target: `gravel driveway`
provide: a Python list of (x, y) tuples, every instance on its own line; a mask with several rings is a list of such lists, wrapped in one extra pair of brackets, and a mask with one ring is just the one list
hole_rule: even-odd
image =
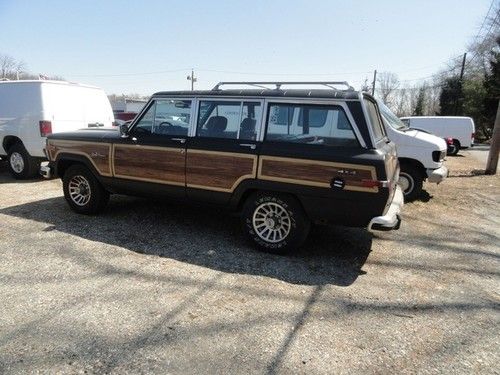
[(258, 253), (244, 241), (237, 218), (215, 210), (115, 196), (105, 213), (92, 218), (71, 213), (63, 199), (60, 180), (19, 182), (9, 178), (5, 165), (0, 166), (0, 373), (106, 373), (253, 374), (430, 373), (500, 373), (500, 261), (500, 176), (478, 176), (473, 170), (484, 168), (467, 151), (447, 161), (453, 175), (441, 185), (425, 184), (424, 200), (405, 205), (401, 230), (372, 236), (362, 229), (315, 227), (304, 249), (294, 256), (282, 257)]

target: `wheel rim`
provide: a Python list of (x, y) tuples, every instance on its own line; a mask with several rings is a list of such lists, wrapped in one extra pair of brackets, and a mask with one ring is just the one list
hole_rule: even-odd
[(289, 235), (292, 225), (290, 216), (287, 210), (279, 204), (272, 202), (260, 204), (254, 211), (252, 223), (256, 234), (263, 240), (270, 243), (276, 243), (282, 241)]
[(399, 179), (399, 184), (401, 187), (405, 195), (407, 195), (413, 190), (414, 186), (414, 181), (411, 175), (408, 174), (401, 171)]
[(24, 160), (21, 154), (17, 152), (13, 152), (10, 157), (10, 164), (12, 169), (17, 173), (21, 173), (24, 169)]
[(76, 175), (71, 178), (68, 185), (69, 194), (71, 199), (75, 204), (79, 206), (83, 206), (87, 204), (91, 197), (91, 190), (89, 182), (85, 177), (80, 175)]

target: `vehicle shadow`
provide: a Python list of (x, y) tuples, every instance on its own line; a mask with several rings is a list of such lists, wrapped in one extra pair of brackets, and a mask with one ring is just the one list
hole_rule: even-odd
[(279, 256), (256, 251), (245, 238), (240, 227), (239, 218), (213, 208), (201, 207), (173, 202), (155, 201), (123, 196), (113, 196), (105, 212), (98, 216), (89, 216), (79, 215), (70, 211), (62, 197), (52, 198), (0, 209), (1, 214), (42, 222), (48, 225), (43, 231), (56, 230), (90, 240), (117, 246), (139, 253), (169, 258), (224, 272), (264, 276), (296, 284), (315, 285), (333, 284), (340, 286), (351, 285), (363, 271), (361, 270), (371, 250), (372, 242), (372, 235), (363, 229), (336, 227), (313, 227), (307, 242), (299, 252), (288, 256)]
[(43, 179), (42, 176), (37, 176), (33, 178), (25, 180), (16, 180), (9, 172), (7, 161), (3, 160), (0, 160), (0, 184), (13, 183), (28, 183), (39, 182)]

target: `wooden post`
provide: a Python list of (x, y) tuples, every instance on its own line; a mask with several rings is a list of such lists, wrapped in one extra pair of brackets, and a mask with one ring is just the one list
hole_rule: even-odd
[(499, 101), (492, 137), (491, 143), (486, 166), (485, 174), (490, 175), (495, 175), (497, 170), (498, 161), (500, 148), (500, 101)]

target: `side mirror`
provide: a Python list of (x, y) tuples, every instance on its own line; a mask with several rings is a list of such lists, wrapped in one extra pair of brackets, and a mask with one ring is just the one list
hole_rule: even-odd
[(129, 129), (127, 124), (121, 124), (119, 130), (120, 128), (120, 131), (121, 137), (125, 138), (128, 137), (128, 133)]

